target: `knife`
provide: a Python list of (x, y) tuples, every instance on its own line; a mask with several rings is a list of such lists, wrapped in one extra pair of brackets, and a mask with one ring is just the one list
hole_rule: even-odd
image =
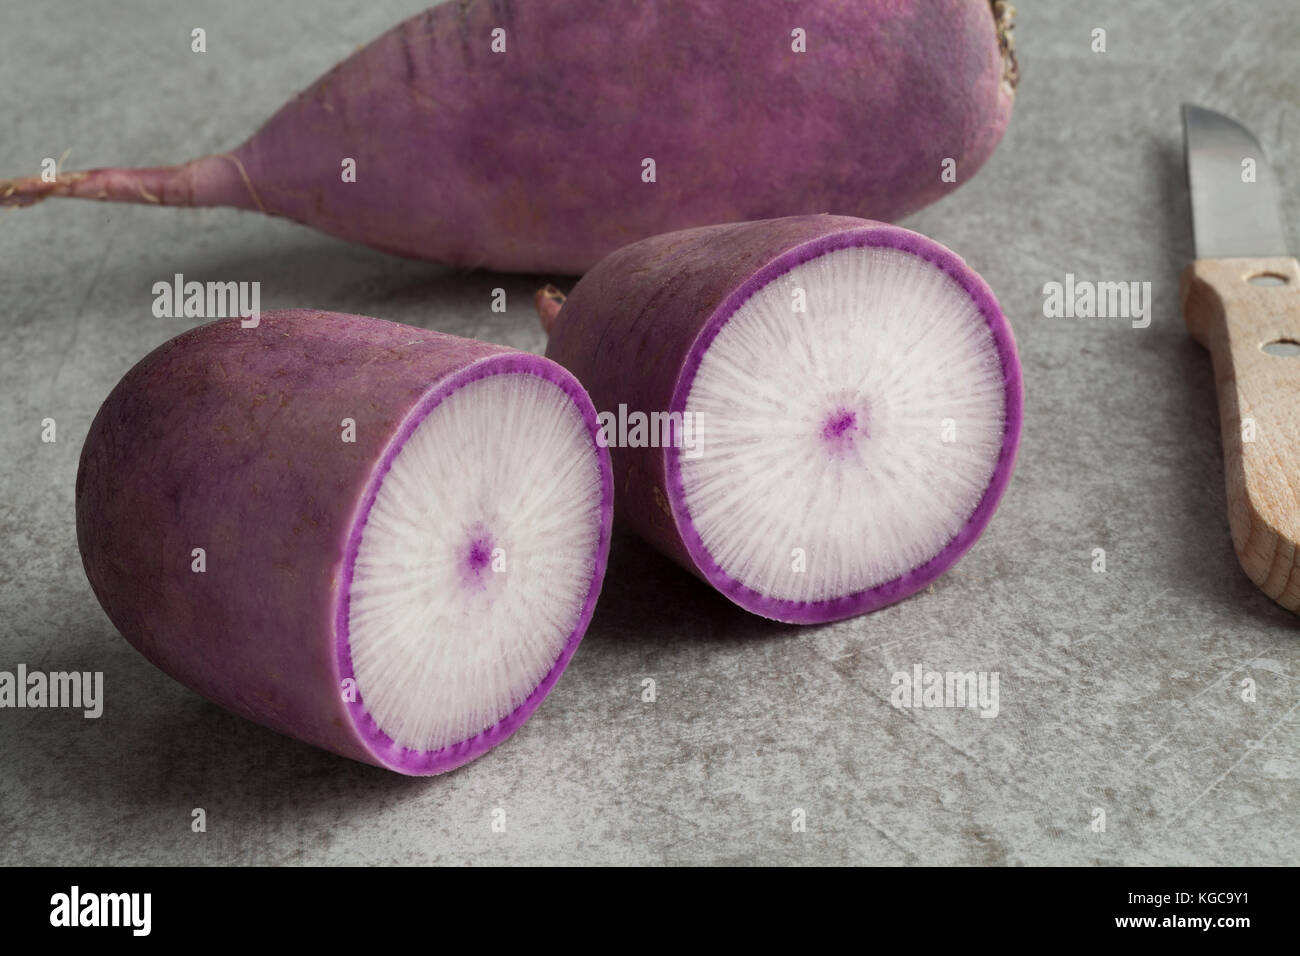
[(1249, 578), (1280, 605), (1300, 614), (1300, 416), (1300, 263), (1287, 253), (1278, 213), (1278, 194), (1261, 145), (1250, 131), (1223, 114), (1185, 104), (1182, 111), (1196, 259), (1184, 272), (1181, 285), (1182, 311), (1189, 334), (1211, 353), (1216, 384), (1224, 458), (1229, 525), (1236, 555)]

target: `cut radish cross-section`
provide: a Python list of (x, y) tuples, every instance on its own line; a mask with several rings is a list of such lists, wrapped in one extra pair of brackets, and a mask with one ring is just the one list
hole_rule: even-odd
[(361, 532), (348, 592), (348, 648), (367, 722), (400, 747), (420, 752), (442, 751), (493, 727), (520, 707), (549, 674), (574, 635), (590, 594), (602, 532), (604, 495), (596, 447), (581, 407), (556, 382), (529, 372), (511, 372), (474, 378), (443, 397), (406, 439), (378, 487)]
[(409, 774), (436, 774), (472, 760), (514, 732), (546, 696), (571, 658), (589, 622), (605, 569), (612, 513), (612, 476), (592, 404), (570, 372), (539, 356), (359, 316), (292, 310), (264, 313), (258, 326), (244, 329), (238, 319), (212, 322), (169, 341), (134, 367), (102, 405), (83, 448), (77, 483), (77, 534), (87, 575), (112, 622), (142, 654), (185, 685), (237, 713), (336, 753)]
[(842, 217), (814, 216), (691, 230), (647, 240), (609, 256), (581, 281), (562, 306), (553, 296), (538, 298), (551, 337), (547, 354), (578, 375), (600, 410), (622, 408), (683, 422), (673, 441), (612, 442), (618, 509), (629, 525), (744, 608), (781, 621), (828, 621), (878, 608), (926, 586), (968, 549), (986, 525), (1009, 479), (1020, 432), (1023, 387), (1011, 329), (986, 284), (949, 249), (908, 230)]

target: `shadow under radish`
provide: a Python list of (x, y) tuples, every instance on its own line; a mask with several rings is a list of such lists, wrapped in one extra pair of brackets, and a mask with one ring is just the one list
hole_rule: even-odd
[(590, 642), (612, 640), (650, 645), (691, 642), (742, 645), (779, 639), (810, 630), (807, 626), (772, 621), (746, 611), (660, 553), (632, 533), (617, 527), (613, 536), (608, 567), (602, 591), (586, 640)]

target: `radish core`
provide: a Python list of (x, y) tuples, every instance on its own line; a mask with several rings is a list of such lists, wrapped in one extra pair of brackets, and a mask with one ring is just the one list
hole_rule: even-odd
[(556, 667), (593, 599), (605, 501), (599, 452), (582, 411), (561, 385), (534, 373), (489, 371), (458, 383), (420, 411), (422, 418), (390, 454), (361, 527), (347, 595), (346, 650), (356, 682), (357, 702), (350, 711), (364, 733), (409, 750), (434, 752), (459, 744), (497, 725), (520, 707)]
[(755, 594), (746, 605), (763, 613), (771, 601), (811, 604), (842, 599), (886, 584), (922, 567), (950, 546), (980, 507), (1002, 457), (1008, 412), (1006, 374), (998, 345), (975, 297), (942, 266), (919, 253), (891, 246), (855, 245), (806, 257), (756, 289), (729, 315), (721, 309), (696, 342), (676, 400), (702, 435), (703, 454), (672, 453), (670, 483), (695, 557), (729, 594), (737, 584)]

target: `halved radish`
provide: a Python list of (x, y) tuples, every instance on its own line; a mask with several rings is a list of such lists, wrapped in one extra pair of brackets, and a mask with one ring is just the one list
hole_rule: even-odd
[(576, 649), (591, 616), (605, 568), (612, 507), (609, 465), (589, 399), (569, 372), (538, 356), (365, 317), (306, 311), (264, 312), (256, 329), (226, 319), (186, 332), (151, 353), (127, 374), (99, 410), (83, 449), (77, 484), (77, 532), (87, 575), (112, 622), (141, 653), (187, 687), (250, 719), (340, 754), (409, 774), (441, 773), (474, 758), (515, 731), (548, 693)]
[[(569, 368), (588, 389), (609, 430), (620, 515), (632, 528), (741, 606), (766, 617), (793, 622), (829, 621), (878, 608), (924, 587), (961, 556), (985, 528), (1010, 478), (1021, 427), (1022, 381), (1012, 331), (987, 285), (959, 257), (936, 242), (904, 229), (847, 217), (811, 216), (694, 229), (648, 239), (611, 254), (581, 280), (566, 301), (545, 289), (537, 301), (550, 337), (547, 355)], [(671, 442), (654, 425), (656, 413), (674, 428)]]

